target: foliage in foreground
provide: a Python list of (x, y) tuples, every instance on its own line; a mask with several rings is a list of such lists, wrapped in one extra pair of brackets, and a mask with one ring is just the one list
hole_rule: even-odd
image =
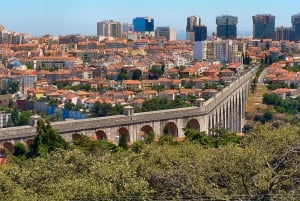
[(44, 120), (40, 120), (38, 121), (37, 130), (37, 135), (30, 146), (30, 151), (29, 149), (28, 157), (36, 157), (40, 156), (45, 157), (47, 154), (52, 152), (58, 149), (66, 149), (67, 147), (67, 143), (62, 136), (58, 134), (57, 130), (54, 129), (50, 124), (50, 122), (44, 122)]
[[(203, 146), (193, 140), (187, 140), (182, 143), (157, 143), (143, 144), (133, 151), (114, 151), (103, 149), (99, 152), (89, 152), (87, 148), (82, 150), (75, 148), (67, 150), (59, 149), (44, 157), (39, 157), (25, 161), (22, 165), (11, 163), (0, 167), (0, 200), (68, 200), (84, 198), (94, 198), (108, 200), (123, 200), (127, 197), (142, 199), (159, 199), (163, 200), (171, 197), (174, 199), (187, 198), (228, 199), (234, 196), (243, 199), (243, 195), (254, 200), (296, 200), (296, 195), (300, 193), (300, 129), (295, 126), (287, 126), (276, 129), (265, 125), (255, 128), (239, 143), (228, 143), (216, 148), (212, 146)], [(193, 134), (189, 136), (199, 140), (199, 135)], [(91, 143), (84, 140), (76, 145)]]
[(264, 94), (263, 99), (263, 103), (274, 106), (274, 108), (277, 112), (281, 113), (292, 114), (296, 114), (300, 112), (300, 97), (298, 97), (294, 99), (291, 98), (283, 99), (278, 95), (276, 94)]

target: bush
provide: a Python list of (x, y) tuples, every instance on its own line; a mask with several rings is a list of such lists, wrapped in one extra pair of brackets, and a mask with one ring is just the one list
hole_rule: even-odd
[(145, 142), (143, 141), (137, 141), (133, 143), (131, 147), (132, 150), (136, 153), (141, 153), (145, 145)]
[(264, 121), (267, 122), (273, 120), (274, 116), (273, 112), (269, 111), (266, 111), (263, 115)]
[(243, 128), (243, 133), (249, 133), (252, 129), (253, 127), (251, 125), (247, 124), (245, 124)]
[(18, 157), (21, 156), (25, 155), (27, 153), (27, 149), (25, 145), (21, 143), (16, 143), (14, 146), (14, 151), (13, 155)]
[(144, 140), (146, 144), (150, 144), (154, 141), (155, 137), (155, 136), (154, 132), (149, 132), (151, 133), (145, 134), (145, 136)]
[(165, 134), (161, 135), (161, 136), (159, 140), (159, 144), (163, 145), (164, 144), (177, 144), (177, 142), (175, 138), (169, 134)]
[(118, 150), (117, 146), (116, 145), (103, 140), (99, 140), (95, 141), (90, 138), (90, 137), (83, 135), (82, 136), (80, 139), (74, 141), (73, 143), (75, 146), (75, 147), (88, 153), (99, 155), (106, 153), (106, 151), (113, 152), (117, 152)]
[(128, 137), (127, 134), (120, 134), (119, 145), (121, 147), (126, 150), (128, 149), (127, 140)]

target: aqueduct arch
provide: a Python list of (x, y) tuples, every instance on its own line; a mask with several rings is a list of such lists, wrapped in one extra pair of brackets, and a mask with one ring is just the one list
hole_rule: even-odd
[(121, 135), (126, 135), (127, 137), (127, 143), (130, 143), (130, 135), (128, 129), (124, 127), (122, 127), (118, 129), (118, 131), (119, 141), (121, 139)]
[(107, 140), (107, 135), (103, 130), (100, 130), (96, 131), (96, 140)]
[(190, 119), (187, 124), (186, 128), (189, 128), (194, 129), (198, 131), (200, 131), (200, 125), (198, 120), (196, 119)]
[(5, 142), (4, 144), (3, 142), (3, 147), (7, 149), (9, 152), (13, 153), (14, 151), (14, 147), (13, 143), (9, 142)]
[(165, 126), (163, 130), (163, 134), (164, 133), (174, 136), (172, 137), (178, 137), (178, 129), (177, 125), (173, 122), (168, 122)]

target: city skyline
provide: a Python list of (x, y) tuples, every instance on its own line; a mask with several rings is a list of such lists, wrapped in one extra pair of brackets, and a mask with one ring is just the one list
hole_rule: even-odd
[(165, 0), (164, 1), (154, 0), (146, 4), (136, 0), (120, 1), (116, 0), (112, 1), (104, 1), (88, 0), (84, 1), (74, 0), (68, 0), (60, 1), (56, 0), (48, 1), (39, 1), (29, 0), (25, 1), (17, 0), (2, 2), (2, 10), (0, 14), (0, 24), (4, 25), (8, 31), (15, 31), (21, 33), (27, 33), (36, 36), (41, 36), (47, 34), (58, 35), (71, 34), (96, 35), (96, 28), (97, 22), (110, 19), (124, 23), (132, 23), (133, 18), (138, 17), (148, 16), (154, 19), (154, 27), (169, 26), (179, 31), (185, 31), (186, 25), (186, 20), (188, 16), (197, 15), (201, 17), (201, 24), (206, 25), (209, 32), (216, 32), (216, 17), (225, 14), (239, 17), (237, 26), (238, 32), (243, 31), (252, 31), (252, 16), (258, 14), (271, 14), (276, 16), (275, 25), (277, 27), (282, 26), (291, 27), (291, 16), (300, 12), (296, 7), (297, 0), (288, 0), (283, 4), (274, 4), (274, 1), (268, 0), (261, 1), (259, 0), (246, 0), (238, 3), (237, 1), (215, 0), (207, 2), (203, 2), (195, 0), (177, 1)]

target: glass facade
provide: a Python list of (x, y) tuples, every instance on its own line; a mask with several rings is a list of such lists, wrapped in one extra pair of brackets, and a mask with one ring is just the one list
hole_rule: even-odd
[(196, 26), (194, 27), (195, 41), (205, 41), (207, 38), (207, 27), (205, 26)]
[(189, 16), (191, 17), (187, 17), (186, 34), (186, 40), (195, 41), (195, 29), (193, 28), (198, 27), (201, 25), (201, 18), (198, 16)]
[(294, 40), (295, 42), (299, 42), (300, 40), (300, 12), (299, 14), (292, 16), (292, 23), (294, 35)]
[(275, 39), (275, 16), (269, 14), (267, 15), (256, 15), (252, 17), (253, 21), (253, 38), (258, 39)]
[(234, 16), (224, 15), (216, 18), (217, 30), (217, 37), (224, 39), (236, 39), (237, 35), (237, 26), (236, 26), (238, 22), (238, 18)]
[(194, 31), (194, 27), (202, 25), (201, 24), (201, 18), (198, 16), (189, 16), (191, 17), (187, 17), (187, 19), (186, 32), (192, 32)]
[(276, 41), (283, 41), (281, 40), (288, 41), (293, 41), (293, 31), (292, 27), (286, 27), (280, 26), (282, 27), (277, 27), (276, 30)]
[(134, 31), (139, 32), (153, 32), (154, 30), (154, 19), (149, 17), (138, 17), (133, 19), (133, 25)]

